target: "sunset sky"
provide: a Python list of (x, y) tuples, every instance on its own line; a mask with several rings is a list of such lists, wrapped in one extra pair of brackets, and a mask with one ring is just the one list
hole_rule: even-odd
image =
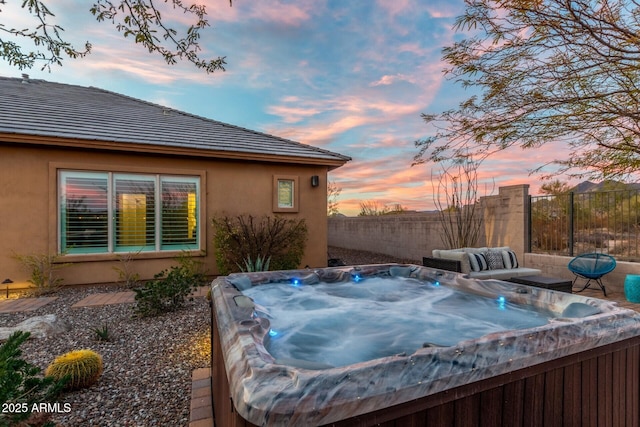
[[(201, 36), (202, 56), (227, 56), (227, 71), (208, 75), (188, 64), (166, 65), (161, 57), (148, 54), (144, 48), (124, 38), (108, 23), (96, 23), (85, 1), (58, 0), (46, 2), (56, 16), (54, 22), (65, 29), (64, 36), (80, 48), (87, 39), (93, 44), (93, 52), (85, 59), (65, 60), (62, 67), (53, 66), (50, 73), (39, 66), (24, 72), (0, 61), (0, 76), (18, 77), (25, 72), (32, 78), (101, 88), (202, 116), (320, 147), (352, 157), (352, 161), (330, 173), (329, 179), (342, 189), (338, 207), (342, 214), (357, 215), (362, 201), (375, 201), (379, 206), (400, 204), (409, 209), (424, 210), (433, 208), (431, 176), (440, 172), (438, 165), (410, 166), (415, 152), (414, 141), (426, 137), (429, 131), (419, 114), (439, 112), (454, 106), (469, 94), (442, 75), (441, 49), (462, 36), (452, 31), (455, 17), (463, 12), (463, 0), (363, 0), (359, 1), (307, 0), (234, 0), (232, 8), (227, 0), (206, 0), (211, 25)], [(510, 150), (483, 163), (479, 172), (481, 183), (489, 188), (506, 185), (528, 183), (532, 194), (537, 194), (539, 182), (538, 176), (529, 176), (529, 170), (562, 155), (563, 147), (550, 145), (536, 150)], [(19, 0), (1, 6), (0, 22), (8, 26), (20, 27), (35, 24), (19, 6)]]

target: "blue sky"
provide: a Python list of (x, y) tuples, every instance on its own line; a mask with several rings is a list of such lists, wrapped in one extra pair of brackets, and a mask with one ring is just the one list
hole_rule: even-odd
[[(108, 23), (97, 23), (83, 1), (58, 0), (48, 5), (56, 16), (54, 22), (65, 29), (64, 37), (80, 46), (87, 40), (93, 44), (93, 52), (84, 59), (65, 60), (62, 67), (52, 66), (51, 73), (38, 67), (22, 72), (0, 61), (0, 75), (18, 77), (26, 71), (33, 78), (102, 88), (213, 119), (276, 135), (348, 155), (352, 161), (330, 173), (329, 179), (342, 189), (338, 207), (343, 214), (357, 215), (361, 201), (375, 201), (379, 206), (399, 204), (410, 209), (422, 210), (433, 208), (432, 172), (437, 174), (441, 170), (431, 165), (410, 167), (415, 152), (414, 141), (428, 135), (429, 130), (419, 114), (438, 112), (454, 106), (468, 95), (460, 87), (445, 79), (442, 72), (441, 49), (462, 36), (452, 31), (455, 17), (463, 12), (463, 0), (358, 0), (349, 2), (328, 0), (255, 1), (235, 0), (232, 8), (227, 0), (205, 0), (211, 25), (201, 36), (202, 56), (227, 56), (227, 72), (207, 74), (186, 63), (171, 66), (119, 34)], [(528, 183), (534, 195), (539, 185), (537, 177), (528, 175), (528, 170), (558, 155), (558, 147), (549, 146), (533, 151), (508, 151), (484, 163), (480, 170), (480, 180), (490, 188), (505, 185)], [(0, 22), (17, 26), (33, 24), (15, 0), (2, 7)]]

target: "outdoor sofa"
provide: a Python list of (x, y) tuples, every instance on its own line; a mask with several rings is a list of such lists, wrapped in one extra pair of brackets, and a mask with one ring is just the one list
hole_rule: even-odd
[(423, 265), (430, 267), (455, 271), (468, 275), (469, 277), (483, 279), (495, 279), (506, 280), (513, 277), (539, 275), (541, 274), (541, 270), (531, 268), (521, 267), (516, 256), (515, 252), (508, 247), (482, 247), (480, 248), (462, 248), (446, 250), (440, 249), (436, 249), (432, 251), (432, 257), (423, 257)]

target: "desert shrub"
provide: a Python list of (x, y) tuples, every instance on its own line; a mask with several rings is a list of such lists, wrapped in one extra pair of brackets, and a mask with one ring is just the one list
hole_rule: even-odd
[(71, 391), (89, 387), (97, 382), (103, 371), (102, 357), (97, 353), (88, 349), (75, 350), (56, 357), (52, 363), (46, 368), (45, 375), (58, 379), (68, 378), (65, 389)]
[(300, 266), (306, 243), (308, 230), (304, 219), (288, 219), (278, 216), (265, 215), (259, 219), (251, 215), (240, 215), (233, 217), (226, 216), (214, 217), (212, 221), (215, 231), (216, 263), (220, 274), (227, 274), (240, 271), (245, 260), (250, 259), (255, 260), (259, 258), (263, 260), (270, 258), (269, 270), (282, 270), (295, 269)]
[(186, 251), (184, 251), (175, 259), (178, 263), (179, 269), (183, 272), (184, 276), (189, 278), (193, 282), (194, 286), (202, 286), (207, 284), (207, 272), (203, 262)]
[(140, 317), (156, 316), (168, 312), (176, 311), (183, 307), (194, 290), (206, 283), (206, 276), (201, 262), (196, 260), (184, 252), (178, 259), (179, 266), (174, 266), (155, 275), (153, 280), (149, 281), (142, 287), (134, 289), (135, 294), (135, 302), (134, 311)]
[(260, 256), (258, 256), (254, 261), (250, 256), (244, 260), (244, 265), (239, 266), (242, 272), (257, 272), (268, 271), (270, 263), (271, 258), (269, 257), (265, 259)]
[(134, 261), (135, 257), (140, 251), (135, 252), (129, 252), (122, 254), (118, 254), (117, 257), (119, 262), (119, 266), (112, 267), (118, 274), (118, 281), (124, 283), (129, 289), (136, 287), (138, 284), (140, 277), (138, 273), (134, 271)]
[[(55, 403), (66, 383), (66, 379), (56, 380), (51, 377), (39, 377), (40, 368), (32, 365), (22, 359), (20, 347), (30, 336), (29, 332), (18, 331), (12, 334), (0, 348), (0, 402), (13, 406), (14, 410), (8, 412), (0, 411), (0, 426), (12, 426), (27, 423), (26, 425), (42, 425), (51, 426), (55, 424), (43, 420), (40, 413), (32, 412), (33, 405), (43, 403)], [(37, 417), (41, 417), (38, 422), (33, 419)]]
[(108, 342), (112, 341), (112, 337), (109, 329), (107, 324), (103, 324), (103, 325), (99, 327), (95, 327), (91, 328), (91, 331), (94, 332), (94, 336), (97, 341)]
[(23, 267), (30, 275), (28, 281), (36, 287), (35, 294), (40, 295), (53, 292), (63, 283), (63, 279), (56, 276), (56, 271), (72, 264), (70, 263), (61, 263), (60, 259), (64, 254), (47, 254), (15, 254), (12, 256), (21, 263)]

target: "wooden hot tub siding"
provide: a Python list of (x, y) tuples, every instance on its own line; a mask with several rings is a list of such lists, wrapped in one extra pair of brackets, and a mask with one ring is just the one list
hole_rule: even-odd
[[(458, 426), (615, 426), (640, 427), (640, 335), (633, 338), (463, 386), (412, 401), (334, 423), (333, 426), (441, 426), (445, 427)], [(236, 426), (255, 426), (245, 420), (235, 411), (229, 389), (215, 316), (212, 316), (212, 380), (215, 423), (217, 427)]]

